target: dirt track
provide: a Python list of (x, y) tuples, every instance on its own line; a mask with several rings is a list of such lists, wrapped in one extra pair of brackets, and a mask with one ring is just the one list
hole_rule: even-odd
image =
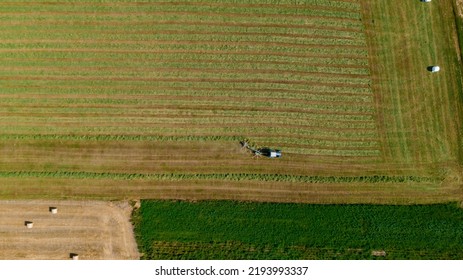
[[(74, 253), (79, 255), (79, 259), (89, 259), (93, 260), (100, 259), (110, 260), (115, 259), (140, 259), (133, 233), (131, 224), (129, 220), (132, 208), (127, 202), (67, 201), (0, 201), (0, 259), (38, 259), (49, 260), (70, 259), (70, 254)], [(58, 208), (58, 214), (52, 214), (48, 209), (53, 206)], [(33, 221), (33, 228), (28, 229), (25, 225), (25, 221)]]

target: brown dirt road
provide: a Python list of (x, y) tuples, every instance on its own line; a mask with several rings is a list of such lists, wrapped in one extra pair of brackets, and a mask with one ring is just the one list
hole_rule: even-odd
[[(28, 201), (0, 201), (0, 259), (13, 260), (23, 259), (32, 260), (49, 260), (70, 259), (70, 254), (74, 253), (79, 255), (79, 259), (88, 260), (95, 260), (140, 259), (130, 220), (132, 209), (128, 202), (69, 201), (45, 201), (30, 200)], [(53, 206), (58, 208), (58, 214), (52, 214), (48, 209)], [(33, 228), (28, 229), (25, 225), (25, 221), (33, 221)]]

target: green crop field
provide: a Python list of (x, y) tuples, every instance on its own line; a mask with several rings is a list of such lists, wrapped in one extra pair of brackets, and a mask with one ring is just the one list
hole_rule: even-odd
[[(317, 203), (384, 203), (401, 204), (462, 201), (462, 69), (456, 18), (457, 3), (447, 0), (424, 3), (417, 1), (318, 0), (150, 1), (105, 0), (101, 1), (28, 1), (13, 0), (0, 2), (0, 198), (189, 199), (222, 199)], [(239, 140), (248, 139), (257, 146), (281, 149), (284, 157), (278, 159), (256, 158), (240, 147)], [(439, 64), (442, 72), (430, 74), (425, 67)]]
[[(224, 202), (208, 202), (142, 201), (141, 207), (135, 215), (137, 237), (140, 249), (145, 259), (463, 259), (463, 245), (461, 241), (463, 237), (463, 210), (454, 204), (416, 205), (410, 206), (362, 205), (322, 205)], [(386, 256), (376, 256), (371, 254), (384, 251)]]

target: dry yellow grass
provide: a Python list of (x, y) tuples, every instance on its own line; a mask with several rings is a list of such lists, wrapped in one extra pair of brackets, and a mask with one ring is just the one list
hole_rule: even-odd
[(463, 17), (463, 0), (456, 0), (457, 14), (461, 17)]
[[(93, 260), (102, 259), (138, 259), (139, 255), (133, 233), (132, 226), (129, 220), (132, 208), (127, 202), (70, 201), (44, 201), (0, 201), (0, 259), (28, 259), (51, 260), (70, 259), (71, 254), (78, 254), (80, 259), (89, 259)], [(52, 214), (48, 209), (53, 206), (58, 208), (58, 214)], [(25, 227), (25, 221), (33, 221), (33, 228)]]

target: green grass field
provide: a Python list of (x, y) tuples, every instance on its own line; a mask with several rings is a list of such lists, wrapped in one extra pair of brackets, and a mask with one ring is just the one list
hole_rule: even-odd
[[(461, 136), (462, 100), (461, 61), (452, 0), (426, 4), (415, 1), (310, 0), (300, 1), (144, 1), (100, 1), (90, 4), (80, 1), (15, 1), (0, 3), (0, 160), (0, 194), (2, 198), (63, 198), (136, 199), (140, 198), (201, 199), (228, 199), (317, 203), (423, 203), (462, 200)], [(239, 142), (246, 137), (257, 145), (282, 149), (283, 157), (277, 160), (255, 159), (239, 147)], [(438, 63), (443, 71), (432, 75), (425, 68)]]
[[(453, 203), (449, 204), (402, 206), (354, 205), (322, 205), (220, 202), (142, 201), (141, 206), (135, 216), (136, 233), (140, 249), (145, 259), (463, 259), (462, 231), (463, 221), (463, 210)], [(386, 251), (386, 256), (372, 256), (373, 251)]]

